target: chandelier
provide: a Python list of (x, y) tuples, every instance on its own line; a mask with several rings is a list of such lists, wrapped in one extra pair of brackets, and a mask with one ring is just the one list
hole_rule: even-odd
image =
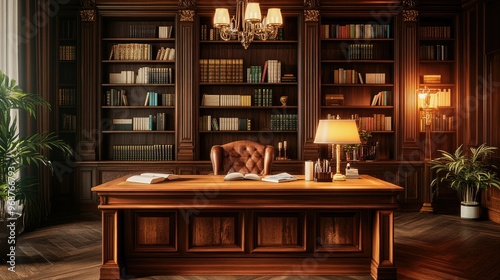
[(219, 29), (221, 39), (227, 41), (233, 38), (237, 38), (244, 48), (247, 49), (252, 41), (256, 38), (264, 41), (268, 39), (276, 39), (278, 32), (278, 28), (282, 26), (283, 22), (281, 12), (279, 8), (269, 8), (267, 15), (262, 20), (259, 3), (248, 3), (248, 0), (236, 0), (236, 15), (230, 18), (229, 13), (227, 8), (216, 8), (214, 18), (214, 27)]

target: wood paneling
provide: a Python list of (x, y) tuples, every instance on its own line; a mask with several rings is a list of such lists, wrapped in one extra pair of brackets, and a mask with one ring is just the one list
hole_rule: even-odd
[(242, 216), (241, 212), (214, 212), (202, 213), (199, 212), (195, 213), (190, 213), (188, 251), (199, 251), (204, 248), (213, 251), (224, 250), (225, 252), (227, 248), (233, 248), (237, 251), (242, 251)]
[(292, 247), (303, 248), (304, 242), (304, 217), (303, 213), (256, 213), (256, 232), (254, 240), (255, 247), (255, 251), (272, 251), (272, 248), (290, 248)]
[(360, 212), (348, 212), (346, 213), (338, 212), (336, 213), (320, 213), (317, 218), (318, 227), (317, 232), (317, 246), (320, 251), (358, 251), (362, 250), (360, 237), (362, 236), (360, 232)]

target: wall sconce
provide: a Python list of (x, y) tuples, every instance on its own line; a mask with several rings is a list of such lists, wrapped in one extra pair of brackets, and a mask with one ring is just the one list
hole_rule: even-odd
[(426, 138), (425, 136), (424, 159), (426, 160), (430, 160), (432, 156), (432, 151), (431, 144), (430, 133), (432, 122), (433, 114), (437, 108), (437, 103), (435, 90), (431, 89), (427, 87), (423, 87), (425, 88), (418, 89), (417, 92), (419, 100), (419, 105), (420, 109), (424, 111), (425, 128)]

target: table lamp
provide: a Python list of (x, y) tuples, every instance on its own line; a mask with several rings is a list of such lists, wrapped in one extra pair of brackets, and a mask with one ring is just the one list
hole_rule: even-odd
[(359, 136), (358, 129), (355, 120), (349, 119), (327, 119), (325, 120), (320, 120), (317, 128), (314, 143), (321, 144), (336, 144), (336, 173), (333, 178), (334, 181), (338, 181), (345, 180), (345, 175), (341, 174), (340, 169), (340, 144), (360, 144), (361, 142)]

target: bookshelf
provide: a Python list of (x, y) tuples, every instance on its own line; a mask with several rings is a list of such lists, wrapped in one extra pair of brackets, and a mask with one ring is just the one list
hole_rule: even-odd
[(56, 89), (57, 93), (55, 95), (56, 101), (57, 125), (57, 131), (60, 137), (69, 143), (74, 148), (76, 143), (77, 119), (78, 97), (78, 76), (79, 71), (78, 60), (78, 21), (77, 14), (68, 12), (63, 12), (57, 19), (57, 45), (56, 49), (57, 65), (57, 76)]
[[(299, 125), (299, 98), (300, 94), (298, 76), (299, 52), (299, 15), (290, 14), (284, 15), (284, 25), (277, 39), (264, 41), (254, 40), (246, 51), (237, 40), (224, 41), (219, 38), (216, 30), (211, 30), (212, 15), (201, 14), (199, 20), (199, 64), (197, 77), (199, 86), (196, 94), (198, 127), (197, 132), (198, 153), (196, 160), (210, 160), (209, 151), (212, 146), (242, 139), (246, 139), (274, 146), (277, 152), (279, 142), (287, 142), (287, 158), (292, 159), (301, 159), (298, 123)], [(286, 107), (281, 103), (286, 95)]]
[[(52, 52), (54, 59), (54, 82), (52, 98), (53, 131), (63, 140), (76, 150), (78, 143), (78, 139), (80, 103), (80, 82), (79, 78), (80, 74), (79, 35), (79, 21), (78, 12), (70, 7), (65, 7), (57, 15), (54, 26), (55, 42)], [(52, 202), (55, 208), (66, 206), (73, 198), (75, 194), (74, 185), (74, 176), (72, 168), (68, 164), (74, 155), (63, 154), (59, 151), (52, 151), (52, 159), (55, 172), (51, 182), (53, 194), (52, 198)]]
[[(369, 140), (367, 146), (376, 146), (376, 158), (370, 157), (370, 160), (395, 160), (395, 136), (396, 120), (395, 109), (397, 105), (394, 101), (397, 94), (395, 83), (398, 79), (395, 69), (395, 41), (394, 37), (395, 19), (391, 18), (382, 24), (377, 23), (373, 17), (360, 15), (354, 18), (343, 15), (323, 14), (320, 27), (321, 49), (320, 65), (321, 71), (321, 77), (320, 118), (357, 119), (358, 130), (365, 130), (370, 132), (372, 136)], [(323, 152), (323, 156), (327, 156), (327, 152)]]
[(100, 43), (100, 91), (98, 101), (100, 109), (99, 128), (101, 136), (98, 158), (103, 161), (168, 161), (175, 160), (175, 99), (176, 95), (175, 84), (176, 66), (175, 59), (176, 55), (175, 26), (176, 14), (143, 13), (139, 16), (132, 17), (116, 12), (103, 14), (101, 18)]
[[(456, 108), (458, 91), (457, 84), (457, 66), (456, 59), (457, 47), (455, 42), (456, 34), (456, 16), (451, 14), (445, 15), (422, 14), (419, 20), (418, 31), (419, 55), (419, 90), (430, 92), (432, 107), (434, 108), (431, 113), (430, 133), (431, 141), (431, 157), (433, 158), (439, 155), (438, 149), (452, 151), (456, 148), (457, 112)], [(419, 121), (420, 119), (419, 132), (420, 142), (424, 144), (425, 138), (425, 113), (420, 103), (419, 106)]]

